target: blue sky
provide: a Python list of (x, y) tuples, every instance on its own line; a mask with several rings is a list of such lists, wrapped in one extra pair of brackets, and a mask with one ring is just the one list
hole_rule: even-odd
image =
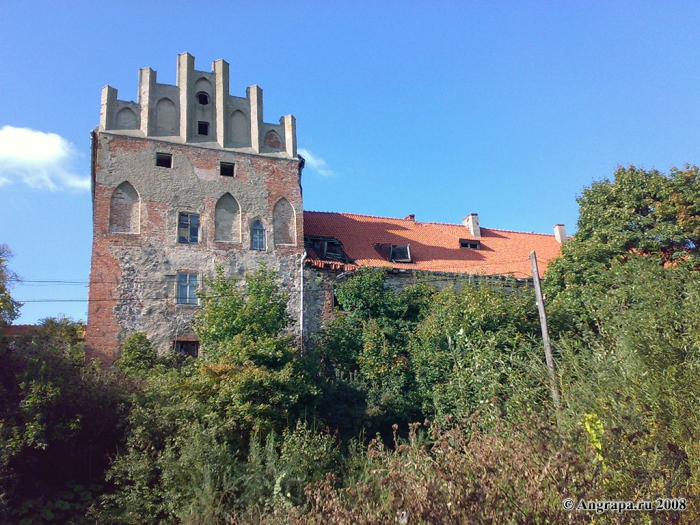
[(153, 67), (160, 82), (175, 84), (176, 54), (187, 51), (196, 57), (196, 69), (210, 71), (212, 61), (222, 57), (231, 64), (231, 94), (244, 97), (246, 86), (258, 83), (265, 91), (265, 121), (272, 122), (289, 113), (296, 115), (299, 143), (308, 160), (303, 179), (305, 209), (403, 217), (413, 212), (418, 221), (458, 222), (469, 212), (479, 213), (482, 227), (551, 233), (554, 223), (564, 222), (572, 234), (577, 218), (576, 195), (594, 180), (612, 176), (615, 166), (632, 164), (667, 171), (670, 166), (699, 163), (700, 105), (700, 2), (484, 2), (297, 2), (270, 0), (263, 2), (1, 2), (0, 11), (0, 202), (4, 203), (0, 237), (16, 254), (10, 266), (26, 281), (12, 290), (16, 299), (27, 301), (17, 322), (28, 323), (61, 313), (85, 320), (92, 231), (89, 184), (89, 132), (98, 124), (101, 87), (108, 84), (118, 89), (120, 99), (135, 100), (139, 67)]

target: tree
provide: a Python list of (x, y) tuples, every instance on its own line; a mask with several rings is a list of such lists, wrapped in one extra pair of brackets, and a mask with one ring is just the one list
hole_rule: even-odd
[(594, 183), (583, 191), (578, 200), (580, 211), (577, 233), (562, 246), (562, 256), (549, 265), (544, 283), (545, 293), (548, 297), (555, 328), (562, 326), (562, 319), (568, 323), (573, 319), (579, 329), (595, 326), (595, 320), (589, 315), (593, 301), (603, 296), (613, 284), (608, 271), (614, 261), (623, 261), (635, 254), (656, 258), (660, 265), (687, 264), (694, 266), (700, 265), (700, 168), (688, 165), (683, 169), (672, 168), (668, 176), (656, 170), (648, 171), (630, 166), (626, 168), (620, 167), (615, 171), (613, 182), (607, 179)]
[(81, 341), (84, 325), (64, 317), (43, 319), (31, 333), (15, 338), (0, 338), (0, 523), (90, 523), (83, 518), (89, 506), (95, 502), (96, 492), (103, 490), (104, 473), (110, 456), (115, 453), (121, 438), (119, 426), (124, 398), (124, 385), (111, 370), (103, 370), (94, 363), (86, 363)]
[(13, 283), (18, 280), (17, 275), (8, 268), (7, 264), (8, 260), (12, 258), (13, 254), (6, 244), (0, 244), (0, 326), (10, 323), (19, 316), (19, 308), (23, 305), (12, 298), (9, 291)]

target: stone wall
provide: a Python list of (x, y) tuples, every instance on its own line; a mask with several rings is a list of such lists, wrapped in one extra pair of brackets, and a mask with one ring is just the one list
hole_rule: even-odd
[[(161, 352), (171, 348), (175, 338), (190, 335), (193, 318), (199, 308), (195, 305), (177, 304), (177, 272), (196, 273), (200, 284), (203, 277), (213, 274), (217, 265), (222, 265), (230, 275), (242, 276), (264, 264), (278, 274), (281, 288), (289, 294), (289, 313), (298, 322), (300, 311), (300, 273), (303, 248), (303, 211), (299, 174), (299, 160), (242, 153), (229, 150), (187, 145), (108, 132), (96, 132), (93, 148), (93, 227), (94, 231), (86, 343), (89, 354), (110, 362), (117, 356), (121, 338), (136, 331), (144, 331)], [(219, 199), (229, 194), (239, 206), (240, 236), (228, 241), (215, 240), (216, 206)], [(180, 212), (199, 215), (199, 242), (181, 243), (177, 237)], [(286, 215), (294, 223), (283, 225), (284, 244), (275, 244), (274, 209), (283, 198)], [(266, 228), (266, 250), (251, 250), (250, 224), (259, 219)], [(156, 166), (156, 153), (172, 155), (172, 168)], [(235, 176), (220, 176), (220, 162), (235, 164)], [(132, 187), (138, 196), (128, 195), (129, 203), (124, 201), (125, 181)]]
[[(324, 322), (332, 318), (334, 314), (334, 287), (345, 278), (351, 276), (353, 272), (347, 272), (326, 268), (320, 268), (307, 264), (304, 269), (304, 332), (309, 335), (320, 330)], [(447, 288), (451, 288), (458, 292), (465, 286), (479, 283), (504, 284), (508, 285), (513, 282), (505, 277), (433, 272), (385, 270), (387, 274), (386, 285), (389, 289), (398, 292), (409, 286), (420, 284), (430, 285), (440, 290)], [(532, 281), (528, 279), (519, 279), (515, 286), (532, 286)], [(341, 281), (337, 278), (342, 274)]]

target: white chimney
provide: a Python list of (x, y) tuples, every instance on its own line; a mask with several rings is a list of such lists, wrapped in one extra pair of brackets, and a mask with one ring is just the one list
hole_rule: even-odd
[(478, 218), (478, 214), (475, 213), (471, 213), (463, 219), (462, 224), (469, 230), (473, 237), (480, 238), (481, 236), (479, 222)]
[(556, 224), (553, 229), (554, 229), (554, 233), (556, 241), (561, 244), (565, 241), (567, 240), (566, 230), (564, 224)]

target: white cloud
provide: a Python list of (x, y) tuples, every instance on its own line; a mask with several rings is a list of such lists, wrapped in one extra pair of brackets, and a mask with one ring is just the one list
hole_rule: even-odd
[(310, 167), (322, 176), (325, 177), (332, 177), (336, 174), (330, 169), (328, 167), (325, 160), (312, 154), (309, 150), (303, 148), (299, 148), (298, 151), (305, 160), (306, 161), (306, 165)]
[(47, 133), (26, 128), (18, 128), (10, 126), (5, 126), (0, 129), (0, 186), (19, 182), (38, 189), (46, 189), (53, 191), (64, 189), (72, 189), (81, 190), (90, 189), (90, 178), (75, 174), (72, 169), (73, 162), (78, 157), (78, 153), (72, 144), (57, 134)]

